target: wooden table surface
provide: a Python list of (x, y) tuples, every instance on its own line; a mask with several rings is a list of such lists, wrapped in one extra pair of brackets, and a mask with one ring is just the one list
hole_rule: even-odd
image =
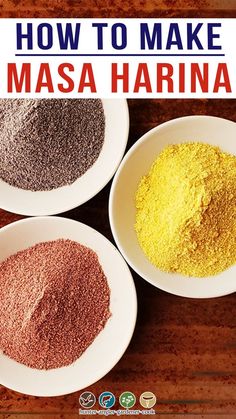
[[(157, 397), (157, 417), (170, 418), (191, 417), (236, 418), (236, 302), (235, 295), (215, 299), (199, 300), (180, 298), (160, 291), (147, 283), (137, 275), (133, 273), (138, 295), (139, 309), (136, 329), (131, 344), (123, 357), (110, 373), (97, 383), (89, 388), (97, 396), (104, 390), (112, 391), (117, 395), (126, 390), (134, 392), (137, 397), (144, 391), (153, 391)], [(154, 1), (140, 0), (123, 0), (118, 2), (103, 0), (102, 4), (95, 0), (82, 1), (7, 0), (0, 3), (0, 17), (7, 17), (122, 17), (166, 17), (170, 16), (201, 17), (232, 17), (236, 14), (232, 9), (236, 5), (235, 1), (201, 0), (197, 2), (200, 9), (196, 9), (195, 0), (177, 2), (173, 0)], [(207, 114), (226, 118), (236, 121), (236, 100), (129, 100), (131, 126), (128, 147), (132, 145), (141, 135), (153, 127), (172, 118), (192, 114)], [(0, 418), (22, 419), (27, 418), (43, 419), (78, 418), (79, 405), (78, 400), (80, 392), (63, 397), (47, 398), (30, 397), (9, 390), (1, 386), (0, 391)], [(109, 225), (107, 207), (110, 185), (86, 204), (63, 215), (86, 223), (99, 231), (113, 241)], [(0, 227), (23, 217), (0, 210)]]

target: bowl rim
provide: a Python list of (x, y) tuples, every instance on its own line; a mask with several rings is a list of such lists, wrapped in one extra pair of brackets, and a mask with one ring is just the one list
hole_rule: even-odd
[[(100, 192), (107, 185), (114, 175), (121, 162), (125, 152), (127, 146), (129, 134), (130, 126), (130, 120), (128, 103), (127, 99), (124, 98), (120, 99), (109, 99), (111, 100), (119, 100), (123, 105), (124, 114), (123, 117), (123, 122), (125, 121), (126, 128), (125, 133), (125, 138), (122, 149), (120, 147), (120, 157), (114, 165), (112, 170), (106, 178), (100, 185), (96, 190), (96, 192), (88, 193), (86, 200), (77, 200), (71, 207), (71, 204), (65, 205), (63, 206), (61, 203), (61, 208), (54, 211), (51, 210), (44, 213), (36, 213), (36, 211), (27, 210), (27, 208), (24, 210), (17, 210), (11, 205), (4, 205), (0, 204), (0, 209), (16, 214), (31, 217), (36, 217), (51, 216), (61, 214), (67, 212), (76, 208), (88, 202)], [(22, 191), (29, 193), (29, 194), (34, 193), (46, 192), (50, 193), (52, 191), (32, 191), (23, 189)], [(100, 98), (101, 101), (108, 100), (108, 99), (104, 98)], [(69, 187), (72, 185), (66, 185), (63, 187)], [(56, 188), (51, 190), (54, 191), (60, 188)], [(19, 189), (21, 188), (12, 187), (14, 192), (14, 188)], [(0, 181), (6, 183), (1, 178)]]
[(168, 286), (164, 287), (160, 284), (159, 284), (154, 280), (147, 274), (141, 270), (138, 266), (131, 261), (128, 253), (121, 243), (119, 239), (119, 235), (117, 234), (114, 219), (114, 214), (113, 210), (115, 193), (116, 187), (119, 180), (120, 173), (132, 154), (136, 151), (136, 149), (140, 146), (154, 133), (160, 131), (164, 127), (178, 123), (184, 120), (196, 120), (211, 119), (212, 121), (216, 120), (220, 121), (224, 121), (235, 126), (236, 122), (224, 118), (208, 115), (186, 115), (188, 116), (179, 117), (169, 120), (158, 125), (152, 128), (141, 136), (131, 147), (126, 154), (121, 162), (117, 171), (113, 179), (110, 191), (108, 205), (108, 211), (110, 227), (116, 244), (119, 250), (129, 265), (141, 278), (154, 286), (154, 287), (173, 295), (191, 299), (201, 299), (216, 298), (231, 294), (236, 292), (236, 286), (234, 290), (224, 292), (222, 291), (216, 292), (211, 295), (198, 295), (192, 296), (188, 295), (183, 292), (175, 292)]
[[(133, 320), (129, 337), (126, 342), (122, 349), (116, 358), (111, 362), (107, 366), (102, 374), (97, 374), (92, 382), (87, 382), (86, 385), (81, 388), (75, 388), (76, 386), (71, 390), (66, 392), (64, 391), (49, 394), (45, 393), (36, 394), (33, 392), (22, 392), (18, 389), (16, 389), (12, 386), (9, 386), (3, 383), (2, 385), (5, 387), (23, 394), (40, 397), (54, 397), (66, 395), (71, 394), (75, 392), (81, 391), (90, 386), (93, 385), (104, 377), (114, 368), (124, 355), (128, 348), (133, 337), (135, 330), (137, 321), (138, 307), (138, 303), (137, 292), (135, 284), (132, 273), (126, 261), (120, 252), (118, 252), (116, 247), (108, 238), (98, 231), (92, 227), (86, 224), (76, 220), (69, 218), (65, 217), (53, 216), (41, 216), (37, 217), (29, 217), (15, 221), (0, 228), (0, 237), (2, 232), (13, 229), (15, 225), (31, 223), (36, 223), (43, 221), (43, 222), (58, 221), (73, 223), (86, 228), (104, 240), (104, 243), (111, 247), (114, 252), (119, 255), (120, 259), (121, 259), (130, 278), (130, 286), (132, 290), (133, 307), (132, 318)], [(72, 364), (61, 368), (70, 368), (74, 365)], [(42, 372), (48, 373), (43, 370), (36, 370)], [(78, 358), (75, 362), (76, 362), (80, 359)], [(49, 372), (54, 370), (48, 370)], [(24, 364), (20, 364), (24, 366)]]

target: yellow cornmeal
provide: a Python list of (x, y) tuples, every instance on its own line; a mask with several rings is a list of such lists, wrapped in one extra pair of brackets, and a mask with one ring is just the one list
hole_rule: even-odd
[(148, 258), (156, 267), (167, 272), (176, 272), (190, 276), (202, 277), (217, 274), (236, 262), (236, 157), (222, 152), (219, 148), (206, 144), (190, 142), (166, 147), (153, 164), (148, 174), (141, 179), (136, 196), (136, 206), (137, 210), (135, 228), (140, 245)]

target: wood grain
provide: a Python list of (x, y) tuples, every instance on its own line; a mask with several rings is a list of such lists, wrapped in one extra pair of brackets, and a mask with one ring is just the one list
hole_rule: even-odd
[[(109, 390), (118, 395), (125, 390), (133, 391), (138, 396), (145, 390), (154, 391), (158, 398), (157, 409), (161, 417), (179, 417), (185, 414), (202, 417), (209, 413), (215, 418), (236, 417), (236, 314), (235, 295), (215, 299), (203, 300), (186, 299), (170, 295), (156, 289), (134, 274), (138, 294), (139, 310), (137, 325), (132, 341), (125, 355), (109, 374), (89, 389), (97, 396), (103, 391)], [(236, 121), (236, 109), (235, 100), (129, 100), (131, 125), (129, 143), (129, 147), (145, 132), (158, 124), (175, 117), (191, 114), (204, 114), (220, 116)], [(0, 408), (3, 417), (15, 418), (29, 417), (72, 418), (79, 408), (78, 399), (80, 392), (65, 397), (43, 398), (24, 396), (1, 387)], [(110, 184), (87, 204), (62, 215), (87, 223), (113, 241), (108, 220), (107, 206)], [(4, 225), (23, 217), (0, 211), (0, 226)]]
[(54, 0), (50, 1), (44, 0), (0, 0), (0, 16), (3, 17), (102, 17), (181, 17), (218, 17), (232, 17), (232, 11), (236, 9), (236, 4), (235, 0), (197, 0), (160, 0), (105, 0), (101, 1), (97, 0)]
[[(181, 298), (159, 291), (133, 273), (137, 289), (139, 304), (137, 326), (129, 348), (120, 361), (108, 375), (89, 388), (98, 396), (102, 391), (111, 390), (118, 396), (124, 390), (133, 391), (137, 397), (145, 390), (153, 391), (157, 396), (157, 417), (170, 418), (191, 417), (195, 419), (202, 418), (236, 418), (236, 304), (235, 295), (206, 300), (197, 300)], [(236, 6), (236, 1), (198, 0), (183, 0), (177, 2), (173, 0), (124, 0), (120, 1), (104, 0), (100, 2), (96, 0), (81, 1), (69, 0), (65, 1), (57, 0), (49, 2), (45, 0), (8, 0), (0, 2), (0, 17), (9, 17), (152, 17), (199, 17), (234, 17)], [(236, 121), (236, 100), (129, 100), (131, 125), (128, 147), (132, 145), (142, 134), (156, 125), (173, 118), (191, 114), (204, 114), (220, 116)], [(50, 419), (86, 417), (78, 414), (79, 404), (79, 392), (64, 397), (44, 398), (25, 396), (2, 387), (0, 389), (0, 415), (2, 419), (50, 418)], [(109, 225), (107, 207), (110, 184), (87, 204), (61, 215), (84, 222), (95, 228), (113, 241)], [(0, 227), (23, 217), (0, 210)]]

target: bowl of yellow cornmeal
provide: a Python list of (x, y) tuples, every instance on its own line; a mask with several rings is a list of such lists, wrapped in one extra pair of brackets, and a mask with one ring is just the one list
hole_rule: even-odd
[(172, 120), (156, 127), (144, 135), (129, 151), (118, 169), (111, 188), (109, 207), (110, 222), (113, 234), (119, 249), (132, 268), (142, 277), (157, 287), (174, 294), (187, 297), (204, 298), (222, 296), (236, 291), (236, 123), (224, 119), (208, 116), (189, 116)]

